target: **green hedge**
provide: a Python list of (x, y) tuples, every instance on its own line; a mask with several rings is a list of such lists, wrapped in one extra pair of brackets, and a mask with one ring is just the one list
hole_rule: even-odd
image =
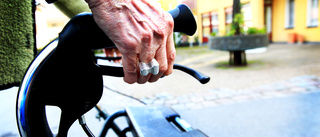
[[(0, 90), (7, 88), (11, 86), (15, 86), (19, 85), (23, 78), (25, 72), (27, 68), (33, 59), (34, 53), (33, 23), (32, 12), (32, 0), (1, 0), (0, 5)], [(87, 4), (82, 0), (60, 0), (55, 3), (55, 7), (56, 6), (69, 17), (72, 17), (81, 12), (91, 12)]]
[(34, 41), (33, 36), (33, 26), (32, 9), (32, 5), (31, 0), (1, 0), (0, 5), (0, 89), (13, 85), (16, 85), (20, 83), (26, 70), (33, 58), (34, 53), (33, 50)]

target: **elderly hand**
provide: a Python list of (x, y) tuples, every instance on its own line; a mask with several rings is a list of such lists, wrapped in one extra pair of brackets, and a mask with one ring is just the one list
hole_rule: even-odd
[[(173, 69), (173, 64), (175, 57), (175, 51), (173, 39), (173, 20), (170, 14), (161, 9), (155, 1), (151, 0), (86, 0), (93, 14), (95, 20), (98, 25), (115, 44), (123, 56), (122, 62), (125, 76), (124, 81), (131, 84), (136, 82), (141, 84), (148, 82), (155, 82), (162, 76), (171, 74)], [(154, 58), (157, 60), (160, 66), (159, 75), (154, 75), (150, 74), (146, 76), (140, 75), (138, 62), (149, 63)]]

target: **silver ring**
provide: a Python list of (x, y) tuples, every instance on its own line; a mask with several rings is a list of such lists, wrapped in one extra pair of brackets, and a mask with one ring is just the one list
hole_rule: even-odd
[(150, 73), (154, 74), (152, 75), (157, 75), (159, 72), (159, 64), (156, 60), (156, 59), (153, 58), (151, 62), (147, 63), (141, 62), (139, 62), (140, 73), (142, 76), (146, 76)]

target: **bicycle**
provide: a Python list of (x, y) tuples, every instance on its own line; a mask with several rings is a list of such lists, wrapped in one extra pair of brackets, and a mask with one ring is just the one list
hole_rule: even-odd
[[(20, 86), (17, 98), (16, 111), (17, 122), (21, 136), (54, 136), (48, 124), (45, 112), (45, 106), (58, 106), (61, 110), (61, 117), (57, 136), (61, 137), (66, 136), (71, 125), (78, 119), (84, 131), (89, 136), (94, 136), (84, 121), (83, 115), (94, 107), (98, 110), (100, 116), (107, 120), (100, 136), (105, 136), (110, 128), (113, 129), (118, 136), (126, 136), (126, 132), (131, 132), (133, 136), (205, 136), (207, 136), (199, 130), (194, 129), (179, 117), (179, 115), (171, 109), (166, 107), (157, 107), (149, 106), (137, 108), (133, 107), (127, 107), (126, 110), (121, 110), (112, 115), (108, 116), (96, 105), (102, 96), (103, 84), (102, 76), (105, 75), (117, 77), (122, 77), (124, 76), (122, 67), (97, 65), (97, 59), (113, 59), (107, 58), (95, 57), (91, 51), (95, 49), (108, 48), (115, 47), (111, 40), (104, 34), (94, 21), (91, 13), (83, 13), (72, 18), (59, 35), (59, 38), (48, 44), (37, 56), (32, 62), (29, 67)], [(186, 5), (180, 5), (173, 10), (169, 11), (175, 21), (174, 31), (181, 32), (192, 36), (196, 30), (196, 23), (192, 13)], [(197, 79), (204, 84), (208, 82), (210, 78), (198, 72), (187, 67), (175, 64), (173, 69), (179, 69), (189, 74)], [(124, 115), (128, 120), (128, 128), (122, 130), (114, 123), (114, 119)], [(156, 125), (162, 124), (161, 129), (155, 130)], [(143, 118), (150, 118), (155, 121), (147, 121)], [(76, 87), (72, 85), (80, 85), (82, 86)]]

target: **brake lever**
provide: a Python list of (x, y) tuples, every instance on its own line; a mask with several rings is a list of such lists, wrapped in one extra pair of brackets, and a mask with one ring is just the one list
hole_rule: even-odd
[(184, 72), (190, 75), (196, 79), (202, 84), (205, 84), (209, 82), (210, 81), (210, 77), (205, 75), (200, 72), (185, 66), (177, 64), (174, 64), (173, 68)]

